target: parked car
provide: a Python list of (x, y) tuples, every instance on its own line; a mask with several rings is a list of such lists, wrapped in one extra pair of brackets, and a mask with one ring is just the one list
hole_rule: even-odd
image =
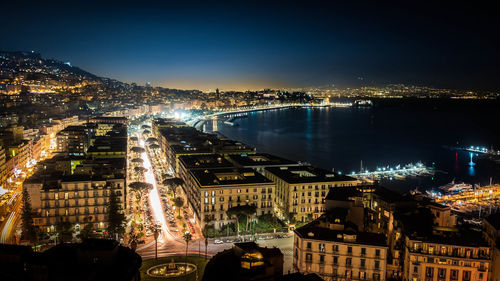
[(214, 242), (214, 244), (223, 244), (224, 242), (222, 240), (216, 239)]

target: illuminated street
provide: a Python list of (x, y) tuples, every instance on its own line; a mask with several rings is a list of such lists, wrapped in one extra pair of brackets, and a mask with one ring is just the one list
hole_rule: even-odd
[[(162, 242), (164, 237), (170, 240), (176, 239), (169, 231), (160, 199), (156, 180), (153, 171), (151, 163), (147, 151), (142, 154), (143, 164), (146, 169), (145, 176), (146, 182), (152, 185), (153, 187), (149, 193), (149, 199), (150, 205), (152, 209), (154, 218), (161, 226), (162, 232), (160, 235), (159, 241)], [(140, 134), (137, 134), (138, 140), (141, 147), (145, 148), (145, 143)]]

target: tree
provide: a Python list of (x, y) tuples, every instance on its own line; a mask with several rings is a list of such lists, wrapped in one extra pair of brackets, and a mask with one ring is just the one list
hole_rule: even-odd
[(143, 159), (139, 158), (135, 158), (131, 160), (131, 162), (136, 163), (142, 163), (145, 161)]
[(240, 206), (230, 207), (226, 212), (226, 214), (229, 218), (233, 218), (236, 220), (237, 232), (237, 236), (239, 236), (239, 219), (238, 217), (241, 213)]
[(56, 225), (56, 230), (59, 236), (59, 239), (61, 243), (68, 242), (72, 240), (73, 236), (73, 231), (72, 224), (67, 221), (63, 221), (63, 217), (60, 217), (57, 224)]
[(31, 205), (31, 200), (28, 192), (26, 188), (23, 188), (23, 196), (22, 200), (23, 204), (22, 213), (22, 230), (23, 228), (22, 234), (24, 239), (29, 241), (31, 242), (35, 242), (37, 237), (36, 233), (36, 229), (33, 222), (33, 217)]
[(179, 216), (180, 216), (180, 212), (182, 207), (183, 207), (184, 203), (184, 200), (180, 197), (176, 197), (173, 202), (174, 202), (174, 205), (178, 208), (179, 212)]
[(239, 207), (241, 207), (241, 213), (246, 216), (246, 231), (248, 231), (248, 228), (251, 223), (250, 224), (250, 220), (256, 213), (256, 206), (254, 205), (244, 205)]
[(213, 216), (209, 215), (205, 215), (204, 218), (205, 225), (203, 231), (204, 229), (205, 243), (205, 259), (207, 258), (207, 254), (208, 240), (208, 225), (212, 223), (213, 221)]
[(125, 217), (122, 211), (120, 205), (120, 201), (115, 191), (111, 191), (109, 199), (108, 208), (108, 230), (109, 234), (113, 237), (114, 236), (123, 234), (125, 230), (124, 226), (125, 222)]
[(152, 144), (148, 147), (151, 149), (156, 150), (154, 149), (158, 149), (161, 147), (157, 144)]
[(129, 188), (134, 192), (137, 194), (138, 198), (139, 199), (143, 197), (144, 193), (152, 189), (154, 187), (150, 184), (145, 182), (133, 182), (129, 184)]
[(145, 149), (141, 147), (132, 147), (131, 149), (133, 152), (138, 154), (146, 152), (145, 151)]
[(134, 167), (134, 171), (137, 173), (143, 173), (147, 172), (147, 169), (143, 167), (137, 166), (138, 167)]
[(183, 235), (183, 238), (186, 243), (186, 247), (185, 262), (185, 270), (184, 268), (185, 272), (184, 272), (186, 275), (187, 261), (188, 245), (191, 240), (192, 240), (192, 236), (191, 233), (187, 232)]
[(166, 179), (162, 182), (164, 185), (168, 185), (171, 189), (174, 194), (174, 197), (178, 196), (177, 195), (177, 189), (178, 187), (183, 185), (184, 183), (184, 181), (180, 178), (174, 177), (176, 178), (172, 178)]
[(92, 235), (93, 230), (94, 226), (93, 223), (87, 223), (80, 232), (79, 237), (81, 239), (86, 239), (91, 237)]

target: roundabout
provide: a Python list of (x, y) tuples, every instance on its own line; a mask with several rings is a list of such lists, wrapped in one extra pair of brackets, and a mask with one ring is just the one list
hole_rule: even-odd
[(181, 276), (186, 276), (198, 273), (196, 265), (189, 263), (176, 262), (172, 259), (170, 263), (166, 263), (154, 266), (148, 269), (146, 273), (148, 276), (153, 277), (166, 279), (170, 279)]

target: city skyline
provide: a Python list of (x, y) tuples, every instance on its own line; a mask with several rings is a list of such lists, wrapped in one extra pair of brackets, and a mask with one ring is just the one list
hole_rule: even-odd
[(166, 4), (145, 3), (137, 5), (130, 2), (107, 2), (99, 5), (92, 1), (85, 5), (52, 2), (44, 3), (7, 3), (9, 9), (21, 9), (23, 13), (7, 14), (7, 41), (0, 45), (4, 51), (32, 50), (42, 53), (46, 57), (67, 61), (92, 73), (126, 82), (183, 89), (213, 90), (217, 88), (224, 90), (250, 90), (266, 88), (308, 87), (334, 84), (342, 87), (375, 86), (399, 83), (474, 90), (498, 90), (495, 78), (499, 57), (495, 50), (498, 39), (492, 36), (499, 23), (486, 10), (457, 5), (450, 7), (444, 5), (416, 6), (361, 4), (354, 5), (317, 2), (313, 5), (290, 2), (285, 5), (278, 2), (249, 5), (239, 2), (229, 4), (213, 2), (208, 3)]

